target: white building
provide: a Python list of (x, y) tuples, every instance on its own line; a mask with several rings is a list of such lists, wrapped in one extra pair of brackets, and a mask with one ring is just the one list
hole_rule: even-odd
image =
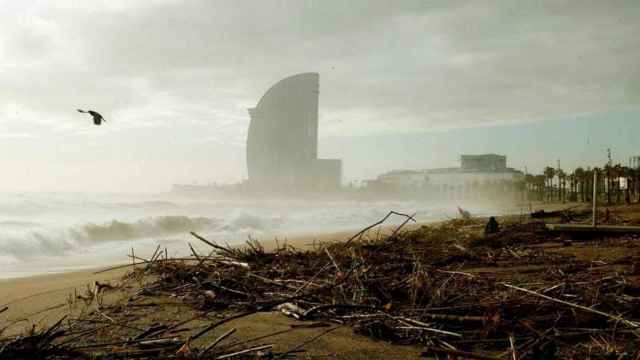
[(461, 155), (461, 167), (417, 170), (396, 170), (380, 175), (376, 181), (380, 185), (403, 190), (412, 190), (427, 189), (439, 193), (448, 198), (456, 198), (471, 195), (488, 186), (495, 188), (513, 188), (513, 185), (523, 180), (524, 174), (520, 171), (506, 167), (506, 156), (491, 154), (484, 155)]

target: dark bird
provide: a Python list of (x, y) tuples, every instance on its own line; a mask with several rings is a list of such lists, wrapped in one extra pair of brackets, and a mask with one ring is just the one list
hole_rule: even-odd
[(93, 118), (94, 124), (97, 125), (101, 125), (102, 122), (106, 122), (106, 119), (100, 114), (99, 113), (92, 110), (86, 111), (79, 109), (76, 110), (81, 113), (86, 113), (90, 114)]

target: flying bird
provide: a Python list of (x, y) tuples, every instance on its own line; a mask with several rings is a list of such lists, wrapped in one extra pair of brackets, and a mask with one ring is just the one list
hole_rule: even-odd
[(76, 110), (81, 113), (86, 113), (90, 114), (93, 118), (94, 124), (97, 125), (101, 125), (102, 122), (106, 122), (106, 120), (102, 115), (95, 111), (91, 110), (86, 111), (79, 109)]

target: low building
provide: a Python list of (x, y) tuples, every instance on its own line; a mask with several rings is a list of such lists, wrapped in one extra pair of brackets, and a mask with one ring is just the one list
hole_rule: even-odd
[(393, 187), (402, 188), (414, 188), (421, 187), (425, 185), (428, 179), (424, 171), (412, 170), (396, 170), (380, 175), (377, 180), (377, 181), (383, 184), (389, 185)]
[(507, 169), (506, 162), (506, 156), (502, 155), (492, 154), (483, 154), (481, 155), (461, 155), (460, 159), (461, 163), (461, 168), (465, 170), (471, 170), (491, 172), (499, 171), (503, 171)]
[(380, 175), (375, 181), (369, 183), (380, 188), (394, 189), (404, 191), (428, 192), (435, 196), (449, 198), (455, 198), (472, 197), (481, 193), (492, 193), (516, 189), (518, 184), (525, 178), (522, 172), (506, 166), (506, 156), (493, 154), (484, 155), (464, 155), (460, 156), (461, 167), (414, 170), (396, 170)]
[(629, 164), (630, 168), (635, 169), (640, 169), (640, 156), (633, 156), (629, 158)]

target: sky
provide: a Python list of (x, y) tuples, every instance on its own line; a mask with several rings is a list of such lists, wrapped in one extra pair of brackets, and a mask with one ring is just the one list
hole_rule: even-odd
[[(611, 148), (617, 162), (639, 153), (640, 113), (640, 6), (637, 1), (563, 0), (512, 1), (260, 0), (188, 0), (22, 1), (0, 0), (0, 190), (15, 191), (143, 192), (168, 190), (172, 183), (234, 182), (246, 178), (245, 141), (250, 116), (245, 109), (255, 106), (264, 92), (279, 79), (296, 73), (313, 71), (320, 74), (320, 156), (342, 158), (345, 181), (372, 177), (392, 169), (455, 166), (460, 153), (498, 153), (507, 155), (510, 166), (537, 171), (559, 159), (566, 168), (602, 161), (607, 147)], [(76, 108), (99, 110), (108, 121), (104, 126), (93, 126), (88, 116), (75, 112)]]

